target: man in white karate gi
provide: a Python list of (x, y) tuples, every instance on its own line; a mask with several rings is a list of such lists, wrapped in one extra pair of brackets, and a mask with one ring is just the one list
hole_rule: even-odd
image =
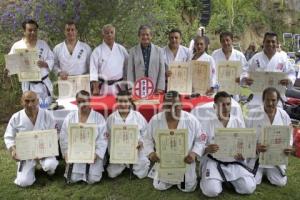
[[(143, 145), (143, 138), (146, 133), (147, 129), (147, 122), (143, 116), (137, 111), (133, 110), (133, 105), (131, 93), (126, 90), (121, 90), (117, 95), (116, 101), (117, 103), (117, 110), (110, 115), (107, 120), (107, 125), (108, 135), (110, 135), (113, 125), (137, 125), (139, 134), (138, 139), (139, 141), (137, 145), (138, 156), (138, 160), (136, 164), (114, 164), (110, 163), (107, 168), (108, 176), (114, 178), (121, 174), (125, 168), (130, 168), (130, 169), (134, 175), (141, 179), (146, 177), (148, 173), (150, 162), (144, 152)], [(109, 147), (110, 145), (110, 138), (109, 140)]]
[[(218, 66), (218, 62), (219, 63), (223, 61), (240, 61), (241, 63), (241, 70), (242, 74), (241, 75), (245, 74), (248, 68), (248, 64), (246, 59), (243, 53), (233, 48), (233, 34), (230, 32), (223, 32), (220, 34), (220, 38), (221, 48), (214, 51), (213, 52), (211, 56), (212, 56), (216, 64)], [(239, 83), (240, 83), (240, 77), (236, 77), (236, 82)], [(217, 72), (218, 71), (218, 67), (217, 68)]]
[(6, 131), (4, 135), (4, 141), (11, 154), (12, 158), (17, 161), (18, 165), (17, 170), (17, 176), (14, 182), (17, 186), (24, 187), (30, 186), (36, 181), (35, 174), (35, 167), (38, 162), (41, 165), (43, 170), (49, 175), (53, 175), (58, 164), (58, 162), (55, 157), (39, 158), (32, 160), (19, 160), (16, 151), (16, 142), (15, 140), (16, 136), (19, 132), (30, 131), (46, 130), (55, 128), (55, 122), (51, 114), (47, 110), (43, 109), (39, 109), (38, 105), (39, 101), (36, 93), (29, 91), (25, 91), (22, 96), (22, 105), (24, 109), (14, 114), (11, 118), (7, 126)]
[(214, 143), (215, 131), (216, 128), (245, 128), (244, 118), (231, 117), (231, 97), (228, 93), (221, 91), (216, 94), (214, 98), (214, 106), (215, 112), (213, 116), (208, 119), (203, 121), (202, 118), (198, 118), (203, 127), (203, 129), (207, 134), (207, 144), (205, 150), (205, 156), (201, 158), (200, 163), (200, 173), (201, 175), (200, 188), (203, 194), (209, 197), (215, 197), (219, 195), (222, 191), (222, 184), (224, 181), (227, 185), (228, 181), (232, 184), (236, 192), (242, 194), (249, 194), (253, 193), (256, 188), (256, 184), (254, 176), (251, 169), (247, 167), (246, 163), (241, 155), (239, 154), (234, 157), (220, 160), (214, 158), (214, 157), (211, 155), (219, 150), (219, 145)]
[(35, 92), (38, 96), (40, 100), (40, 103), (45, 103), (50, 104), (52, 100), (50, 95), (53, 95), (53, 86), (49, 77), (49, 73), (53, 68), (54, 60), (54, 56), (51, 50), (46, 42), (37, 38), (38, 30), (38, 25), (36, 21), (32, 20), (27, 20), (22, 23), (22, 27), (24, 32), (24, 36), (21, 40), (14, 43), (10, 50), (9, 54), (13, 54), (16, 53), (17, 49), (21, 49), (36, 50), (38, 54), (39, 59), (37, 63), (38, 67), (40, 67), (41, 71), (41, 77), (42, 77), (41, 81), (27, 82), (22, 82), (22, 91), (24, 92), (29, 90)]
[(108, 141), (107, 143), (106, 128), (106, 122), (103, 116), (97, 112), (91, 109), (90, 104), (90, 95), (87, 91), (81, 90), (76, 95), (76, 102), (78, 106), (78, 111), (74, 111), (68, 114), (63, 123), (60, 134), (60, 143), (61, 151), (66, 162), (68, 161), (67, 153), (68, 151), (68, 127), (70, 123), (89, 123), (97, 125), (96, 131), (95, 146), (95, 156), (94, 163), (90, 164), (86, 163), (68, 163), (66, 166), (66, 170), (64, 175), (67, 180), (67, 183), (74, 183), (80, 181), (84, 181), (90, 184), (101, 181), (102, 175), (103, 170), (104, 172), (103, 164), (103, 160), (107, 147)]
[[(288, 60), (287, 56), (285, 56), (278, 52), (276, 49), (278, 42), (278, 37), (276, 33), (268, 32), (264, 34), (263, 47), (263, 51), (259, 52), (252, 57), (249, 61), (249, 68), (246, 72), (257, 71), (261, 71), (280, 72), (284, 72), (287, 74), (287, 78), (280, 81), (280, 84), (286, 87), (293, 85), (296, 79), (296, 75), (295, 70), (293, 66)], [(254, 107), (262, 105), (261, 95), (254, 95), (253, 100), (248, 104)], [(253, 79), (248, 78), (248, 73), (244, 78), (243, 78), (247, 85), (251, 85), (253, 83)], [(283, 101), (286, 101), (286, 97), (284, 93), (280, 95), (283, 99)], [(282, 106), (281, 102), (278, 106)]]
[(171, 29), (168, 36), (169, 41), (168, 45), (163, 48), (165, 62), (167, 69), (166, 67), (166, 72), (168, 72), (168, 66), (171, 62), (178, 61), (185, 62), (191, 60), (192, 53), (191, 52), (187, 47), (181, 45), (182, 39), (182, 32), (178, 29)]
[[(182, 110), (182, 106), (180, 102), (180, 97), (177, 91), (170, 91), (165, 94), (164, 101), (164, 111), (157, 114), (153, 116), (148, 125), (148, 131), (144, 139), (144, 146), (146, 154), (152, 162), (159, 162), (160, 159), (155, 151), (156, 135), (156, 129), (188, 129), (188, 156), (187, 154), (183, 162), (187, 163), (187, 168), (184, 177), (184, 181), (177, 185), (180, 190), (186, 192), (190, 192), (194, 191), (197, 185), (196, 164), (195, 160), (197, 156), (202, 156), (204, 151), (207, 136), (202, 130), (201, 126), (198, 120), (192, 115), (187, 112)], [(157, 178), (157, 170), (154, 173), (153, 185), (155, 189), (160, 190), (166, 190), (172, 187), (174, 184), (166, 182), (165, 180), (161, 180)]]
[(77, 28), (75, 22), (70, 21), (65, 24), (64, 32), (65, 36), (65, 40), (54, 47), (53, 51), (54, 55), (54, 70), (62, 80), (67, 80), (69, 75), (78, 75), (87, 74), (89, 71), (89, 66), (91, 51), (91, 49), (89, 45), (83, 42), (78, 40), (77, 34), (78, 34)]
[[(277, 105), (279, 101), (280, 97), (280, 93), (274, 88), (266, 88), (263, 92), (262, 96), (263, 102), (263, 106), (251, 110), (248, 117), (245, 119), (247, 128), (256, 128), (257, 136), (257, 152), (263, 152), (268, 151), (268, 147), (262, 144), (261, 143), (261, 132), (265, 126), (278, 125), (291, 126), (291, 120), (289, 116), (283, 109), (278, 107)], [(255, 176), (256, 182), (258, 184), (260, 184), (264, 175), (265, 175), (271, 184), (278, 186), (285, 186), (287, 183), (286, 169), (286, 165), (275, 166), (269, 165), (260, 165)], [(292, 147), (293, 143), (293, 136), (291, 132), (290, 144), (289, 148), (284, 149), (284, 153), (288, 155), (293, 151)], [(249, 166), (253, 165), (255, 161), (252, 158), (249, 164)]]
[(154, 85), (155, 92), (163, 93), (165, 89), (165, 64), (163, 50), (159, 47), (155, 45), (151, 42), (153, 35), (149, 26), (145, 25), (139, 26), (138, 34), (139, 40), (139, 44), (130, 49), (129, 54), (127, 74), (127, 81), (131, 82), (132, 84), (139, 79), (143, 77), (147, 77), (151, 79)]
[(92, 95), (105, 95), (110, 94), (114, 95), (118, 92), (116, 84), (126, 78), (126, 71), (128, 59), (128, 54), (126, 49), (121, 45), (115, 42), (115, 28), (112, 24), (108, 24), (103, 26), (102, 30), (103, 42), (97, 47), (93, 51), (91, 55), (90, 62), (90, 80), (92, 83)]

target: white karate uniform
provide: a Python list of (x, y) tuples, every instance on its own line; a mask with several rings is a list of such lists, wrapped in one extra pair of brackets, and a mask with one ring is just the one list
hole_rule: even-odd
[[(125, 48), (121, 45), (117, 43), (114, 43), (112, 49), (104, 42), (94, 49), (91, 55), (90, 62), (90, 81), (98, 81), (100, 77), (105, 80), (118, 80), (126, 77), (127, 72), (126, 72), (128, 60), (128, 54)], [(115, 94), (118, 92), (116, 87), (113, 85), (102, 84), (100, 94)]]
[[(191, 110), (191, 114), (192, 114), (202, 123), (204, 123), (206, 121), (208, 121), (214, 118), (215, 116), (214, 102), (209, 102), (196, 107), (195, 108)], [(234, 119), (236, 118), (237, 120), (245, 118), (243, 116), (242, 110), (238, 102), (236, 101), (232, 98), (231, 101), (231, 108), (230, 117)]]
[[(7, 127), (4, 136), (4, 141), (8, 150), (10, 148), (16, 145), (15, 140), (16, 135), (20, 132), (29, 131), (55, 129), (55, 122), (52, 116), (48, 111), (43, 109), (39, 109), (35, 124), (33, 124), (27, 115), (24, 109), (12, 115)], [(22, 170), (19, 172), (20, 162), (18, 162), (18, 167), (16, 180), (15, 178), (14, 182), (18, 186), (24, 187), (32, 185), (36, 180), (35, 176), (35, 172), (36, 160), (24, 160), (22, 166)], [(50, 175), (54, 174), (57, 166), (58, 162), (55, 157), (48, 157), (41, 159), (38, 161), (42, 167), (42, 169)]]
[[(248, 64), (246, 59), (243, 53), (233, 48), (232, 47), (232, 52), (228, 60), (227, 60), (225, 55), (222, 49), (223, 48), (221, 48), (214, 51), (213, 50), (212, 56), (217, 66), (219, 62), (224, 61), (240, 61), (242, 66), (240, 78), (244, 77), (245, 76), (248, 69)], [(235, 99), (238, 100), (238, 98), (239, 97), (235, 96)], [(217, 72), (218, 74), (218, 70), (217, 68)]]
[[(46, 79), (42, 81), (44, 83), (36, 83), (38, 84), (27, 82), (22, 82), (22, 91), (24, 92), (30, 90), (36, 92), (41, 101), (42, 98), (45, 101), (44, 99), (46, 99), (47, 103), (51, 103), (51, 98), (48, 97), (48, 91), (47, 93), (48, 89), (50, 93), (50, 96), (53, 95), (53, 86), (49, 77), (46, 78)], [(54, 56), (51, 50), (45, 41), (41, 40), (37, 40), (36, 47), (38, 54), (39, 59), (47, 63), (48, 64), (48, 68), (40, 68), (42, 78), (48, 76), (49, 72), (53, 69), (54, 61)], [(9, 53), (10, 54), (14, 54), (16, 51), (16, 49), (27, 49), (27, 46), (24, 39), (21, 39), (21, 40), (13, 44), (13, 45)]]
[[(202, 130), (201, 126), (197, 119), (194, 116), (187, 112), (182, 110), (177, 128), (178, 129), (188, 129), (188, 152), (195, 152), (198, 156), (202, 156), (205, 148), (206, 138), (206, 134)], [(157, 129), (168, 129), (168, 126), (166, 118), (165, 112), (160, 112), (152, 117), (148, 125), (148, 131), (144, 139), (144, 143), (145, 151), (146, 155), (148, 155), (152, 152), (154, 152), (156, 140), (155, 134)], [(187, 169), (185, 175), (185, 189), (181, 188), (181, 183), (176, 186), (182, 191), (186, 192), (190, 192), (194, 191), (197, 185), (196, 162), (191, 163), (187, 165)], [(155, 189), (160, 190), (165, 190), (169, 189), (173, 185), (163, 180), (158, 180), (158, 172), (155, 170), (153, 184)]]
[(165, 70), (168, 70), (168, 66), (171, 62), (178, 61), (185, 62), (191, 60), (192, 56), (191, 58), (192, 54), (191, 51), (187, 48), (181, 45), (180, 45), (177, 51), (177, 52), (175, 57), (173, 53), (170, 49), (169, 46), (165, 46), (163, 50), (165, 62), (167, 69)]
[(54, 56), (54, 69), (57, 74), (62, 71), (64, 71), (68, 73), (68, 75), (80, 75), (85, 74), (89, 72), (89, 66), (91, 51), (91, 49), (89, 45), (83, 42), (79, 41), (77, 41), (72, 54), (70, 54), (65, 41), (55, 46), (53, 50)]
[(209, 82), (210, 87), (215, 87), (217, 82), (216, 69), (216, 65), (214, 60), (212, 56), (209, 55), (205, 52), (196, 60), (201, 61), (209, 62), (210, 66), (210, 84)]
[[(263, 107), (261, 105), (261, 107), (254, 109), (249, 112), (248, 118), (246, 118), (246, 127), (249, 128), (256, 128), (257, 136), (257, 142), (261, 144), (260, 138), (261, 132), (263, 127), (267, 126), (276, 125), (283, 125), (287, 126), (291, 125), (291, 120), (288, 114), (282, 109), (277, 107), (277, 109), (272, 125), (269, 118), (265, 112)], [(287, 182), (287, 176), (282, 176), (279, 170), (279, 169), (274, 166), (270, 165), (259, 165), (259, 168), (255, 176), (257, 184), (260, 184), (262, 180), (262, 175), (266, 175), (271, 184), (273, 184), (279, 186), (285, 186)], [(280, 165), (279, 167), (281, 171), (285, 174), (286, 169), (286, 165)], [(254, 165), (255, 159), (251, 159), (249, 163), (249, 166)], [(291, 147), (293, 144), (293, 136), (291, 132), (290, 145)]]
[[(143, 138), (147, 130), (147, 122), (145, 119), (138, 111), (130, 110), (129, 114), (128, 115), (124, 121), (122, 117), (121, 117), (118, 111), (113, 112), (108, 118), (107, 121), (107, 128), (109, 136), (111, 132), (112, 125), (138, 125), (139, 134), (138, 139), (141, 142), (143, 142)], [(133, 174), (135, 174), (139, 179), (146, 177), (148, 173), (150, 162), (145, 154), (143, 149), (141, 149), (138, 153), (138, 160), (137, 164), (133, 164), (132, 168), (133, 170)], [(121, 174), (122, 172), (126, 167), (129, 168), (129, 164), (112, 164), (110, 163), (107, 168), (108, 176), (112, 178), (114, 178)], [(109, 148), (107, 149), (110, 149), (110, 139), (109, 142)]]
[[(209, 158), (206, 155), (200, 159), (200, 172), (201, 176), (200, 187), (204, 195), (211, 197), (215, 197), (219, 195), (222, 191), (222, 182), (224, 181), (217, 168), (217, 162)], [(222, 165), (221, 166), (222, 169), (227, 181), (232, 183), (237, 193), (244, 194), (249, 194), (253, 193), (256, 188), (256, 184), (255, 180), (254, 175), (247, 170), (243, 167), (239, 165), (235, 164), (229, 164), (228, 166)], [(245, 124), (243, 118), (238, 118), (230, 117), (227, 127), (224, 127), (222, 123), (219, 120), (215, 111), (214, 117), (209, 120), (203, 121), (202, 120), (199, 122), (203, 124), (203, 129), (207, 134), (208, 138), (207, 140), (207, 144), (214, 144), (215, 130), (217, 128), (244, 128)], [(221, 160), (225, 162), (237, 161), (233, 158), (227, 158)], [(239, 161), (242, 162), (246, 166), (245, 162)]]
[[(74, 163), (70, 182), (74, 183), (82, 180), (90, 184), (101, 181), (102, 175), (103, 170), (104, 172), (103, 164), (103, 160), (107, 148), (106, 125), (105, 119), (102, 115), (92, 109), (86, 122), (87, 123), (92, 123), (97, 125), (96, 134), (96, 139), (95, 152), (97, 156), (96, 163), (90, 164), (90, 168), (88, 177), (87, 179), (86, 172), (86, 163)], [(60, 134), (60, 145), (62, 154), (66, 156), (68, 149), (68, 127), (70, 123), (79, 123), (78, 111), (73, 111), (67, 115), (62, 126)], [(67, 178), (69, 167), (69, 163), (66, 167), (65, 178)]]
[[(292, 82), (292, 86), (293, 85), (296, 79), (295, 69), (294, 68), (288, 60), (287, 57), (278, 52), (277, 51), (269, 61), (269, 59), (262, 50), (261, 52), (255, 54), (249, 61), (249, 67), (248, 72), (255, 71), (261, 71), (280, 72), (284, 72), (288, 74), (288, 79)], [(253, 99), (249, 103), (249, 105), (253, 106), (262, 105), (262, 95), (254, 95)], [(282, 97), (284, 101), (286, 101), (286, 97), (284, 92), (281, 96)], [(279, 106), (283, 106), (280, 102)]]

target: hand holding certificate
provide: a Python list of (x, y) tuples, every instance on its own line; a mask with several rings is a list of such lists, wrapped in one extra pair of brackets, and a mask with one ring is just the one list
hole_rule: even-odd
[(75, 124), (69, 124), (68, 133), (68, 158), (67, 162), (70, 163), (94, 163), (95, 155), (95, 150), (96, 128), (96, 124), (84, 124), (79, 123)]
[(284, 153), (284, 149), (288, 148), (290, 143), (291, 131), (289, 126), (278, 126), (272, 125), (274, 126), (270, 126), (264, 127), (261, 136), (261, 143), (267, 146), (267, 148), (266, 152), (260, 154), (259, 162), (263, 165), (283, 165), (283, 164), (287, 165), (288, 163), (288, 156)]
[(16, 150), (17, 158), (20, 160), (36, 159), (38, 158), (39, 159), (47, 157), (56, 156), (58, 155), (58, 140), (57, 133), (56, 129), (51, 129), (49, 130), (39, 130), (35, 131), (19, 132), (16, 136)]
[(138, 127), (137, 125), (114, 125), (113, 124), (112, 129), (110, 136), (110, 163), (129, 164), (135, 164), (137, 163), (138, 155), (138, 148), (137, 150), (138, 142), (138, 136), (139, 132)]
[(226, 158), (232, 158), (236, 156), (237, 154), (241, 154), (244, 158), (255, 158), (256, 156), (256, 133), (255, 129), (241, 128), (219, 128), (215, 130), (215, 138), (214, 143), (218, 145), (219, 149), (214, 155), (215, 158), (223, 159)]
[(182, 182), (186, 171), (186, 164), (184, 160), (188, 152), (187, 144), (188, 140), (187, 136), (188, 134), (186, 129), (168, 130), (170, 129), (158, 129), (156, 135), (157, 139), (156, 140), (156, 147), (157, 153), (160, 159), (158, 166), (158, 177), (159, 179), (172, 184), (176, 184)]

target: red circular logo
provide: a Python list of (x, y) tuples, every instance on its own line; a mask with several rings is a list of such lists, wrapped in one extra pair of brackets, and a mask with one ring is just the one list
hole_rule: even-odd
[(134, 95), (140, 98), (144, 99), (150, 96), (154, 93), (154, 87), (153, 83), (151, 79), (146, 77), (142, 77), (135, 82), (134, 87)]

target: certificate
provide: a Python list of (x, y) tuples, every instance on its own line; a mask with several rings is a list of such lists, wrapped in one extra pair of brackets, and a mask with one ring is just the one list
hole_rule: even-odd
[(31, 131), (21, 132), (17, 133), (16, 138), (16, 152), (18, 159), (23, 160), (24, 160), (49, 157), (58, 155), (58, 141), (57, 130), (55, 129), (51, 129), (49, 130), (41, 130)]
[(110, 136), (110, 163), (121, 164), (136, 164), (138, 159), (138, 150), (137, 148), (138, 144), (138, 140), (139, 130), (137, 125), (113, 125), (112, 128)]
[(216, 129), (215, 130), (215, 136), (214, 143), (218, 145), (219, 146), (219, 150), (215, 153), (213, 155), (215, 158), (220, 159), (228, 158), (232, 158), (236, 155), (241, 153), (244, 158), (255, 158), (256, 156), (256, 133), (255, 129), (245, 128), (218, 128)]
[(186, 170), (186, 164), (184, 160), (188, 152), (188, 129), (178, 129), (174, 130), (164, 129), (159, 129), (156, 133), (156, 149), (157, 153), (160, 158), (160, 161), (158, 167), (158, 178), (166, 182), (173, 184), (179, 183), (183, 181)]
[(279, 126), (272, 125), (274, 126), (268, 126), (263, 128), (262, 130), (261, 139), (261, 143), (267, 146), (267, 151), (263, 153), (260, 153), (259, 162), (263, 165), (287, 165), (288, 163), (288, 156), (283, 152), (284, 150), (285, 149), (289, 147), (291, 134), (291, 130), (289, 126)]
[(263, 72), (249, 72), (250, 76), (249, 76), (252, 80), (253, 78), (253, 83), (250, 87), (250, 88), (253, 93), (257, 93), (261, 94), (263, 91), (265, 89), (269, 87), (273, 87), (277, 89), (281, 94), (285, 93), (286, 88), (278, 82), (280, 82), (280, 80), (287, 79), (288, 77), (288, 75), (286, 73), (282, 72), (265, 72), (261, 71)]
[(25, 70), (27, 71), (20, 71), (18, 74), (19, 82), (28, 81), (41, 81), (41, 76), (40, 69), (33, 68), (29, 68), (27, 69)]
[(189, 63), (187, 62), (173, 62), (169, 64), (169, 69), (172, 73), (172, 74), (168, 79), (168, 91), (173, 90), (177, 91), (182, 94), (191, 94), (192, 92), (192, 84), (191, 67), (189, 67)]
[(40, 69), (37, 65), (38, 58), (37, 51), (35, 50), (20, 49), (16, 49), (16, 53), (15, 54), (5, 55), (6, 68), (8, 69), (10, 75), (14, 74), (18, 74), (20, 82), (25, 81), (39, 81), (41, 80)]
[(192, 68), (192, 84), (193, 92), (201, 94), (205, 94), (207, 90), (210, 86), (209, 84), (210, 78), (210, 66), (209, 62), (197, 61), (190, 61), (190, 64)]
[(69, 124), (68, 131), (68, 163), (94, 163), (95, 151), (96, 128), (96, 124), (76, 123), (78, 124)]
[(78, 75), (74, 76), (68, 76), (68, 79), (66, 80), (58, 80), (58, 86), (59, 94), (59, 98), (64, 98), (75, 97), (77, 92), (78, 92), (81, 90), (85, 90), (89, 92), (90, 92), (90, 76), (88, 75)]
[(225, 91), (229, 93), (230, 94), (238, 94), (239, 92), (239, 84), (235, 81), (237, 77), (240, 77), (241, 62), (239, 61), (222, 61), (224, 62), (219, 62), (217, 66), (218, 68), (218, 77), (219, 87), (220, 85), (219, 91)]

